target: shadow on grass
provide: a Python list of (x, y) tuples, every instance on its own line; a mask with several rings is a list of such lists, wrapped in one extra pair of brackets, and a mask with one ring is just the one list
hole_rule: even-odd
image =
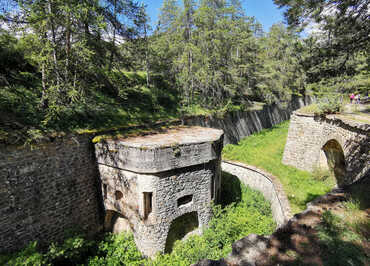
[(305, 210), (307, 203), (308, 203), (314, 200), (318, 197), (322, 195), (323, 194), (318, 194), (308, 193), (304, 201), (304, 206), (302, 206)]
[(239, 179), (235, 176), (225, 172), (222, 172), (221, 193), (221, 198), (220, 203), (222, 207), (225, 207), (233, 203), (239, 203), (241, 200), (242, 194), (241, 187), (241, 183)]
[[(368, 257), (362, 248), (359, 241), (353, 241), (358, 239), (357, 235), (343, 223), (339, 217), (334, 215), (329, 211), (324, 213), (320, 223), (314, 229), (298, 222), (289, 223), (275, 232), (272, 236), (268, 245), (270, 250), (262, 255), (266, 260), (260, 265), (316, 265), (335, 266), (339, 265), (344, 266), (363, 265), (367, 265)], [(307, 212), (299, 217), (303, 219), (320, 219), (317, 213)], [(274, 255), (270, 254), (271, 250), (275, 250)]]
[[(269, 265), (325, 265), (332, 266), (341, 265), (346, 266), (359, 265), (368, 265), (369, 257), (367, 250), (369, 235), (369, 223), (368, 219), (359, 219), (363, 216), (357, 214), (360, 210), (367, 212), (370, 204), (369, 200), (370, 194), (369, 178), (349, 187), (346, 190), (347, 194), (340, 193), (336, 196), (328, 197), (322, 201), (324, 209), (331, 207), (340, 206), (338, 202), (343, 202), (349, 199), (348, 203), (344, 203), (345, 208), (340, 208), (335, 211), (325, 211), (322, 215), (318, 212), (310, 211), (296, 215), (297, 221), (292, 221), (276, 231), (272, 236), (269, 246), (270, 250), (279, 250), (273, 257), (268, 253), (264, 254), (265, 258), (271, 256), (268, 260)], [(306, 201), (310, 201), (317, 196), (310, 194)], [(305, 226), (308, 220), (311, 226)]]
[(352, 185), (348, 188), (350, 195), (351, 200), (352, 200), (359, 203), (359, 206), (360, 210), (365, 210), (370, 209), (370, 171), (369, 171), (366, 176), (361, 180)]

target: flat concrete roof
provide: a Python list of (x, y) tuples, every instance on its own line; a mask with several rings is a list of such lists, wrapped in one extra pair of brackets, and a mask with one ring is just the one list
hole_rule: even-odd
[(142, 136), (123, 138), (125, 139), (115, 140), (115, 142), (118, 142), (122, 145), (130, 147), (145, 148), (161, 148), (170, 147), (178, 145), (196, 144), (197, 143), (212, 142), (220, 139), (223, 134), (223, 130), (195, 126), (191, 127), (182, 127), (173, 128), (166, 130), (163, 132)]
[(220, 157), (223, 141), (223, 130), (200, 127), (186, 127), (180, 126), (180, 127), (168, 129), (158, 133), (149, 134), (144, 136), (131, 137), (116, 139), (109, 139), (105, 142), (96, 143), (95, 148), (97, 163), (125, 170), (133, 171), (139, 173), (156, 173), (170, 170), (185, 167), (207, 163)]

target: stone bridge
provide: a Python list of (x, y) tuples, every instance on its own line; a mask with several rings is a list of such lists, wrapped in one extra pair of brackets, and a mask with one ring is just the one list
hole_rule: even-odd
[(318, 168), (333, 170), (335, 176), (339, 187), (348, 185), (370, 174), (370, 125), (363, 123), (340, 119), (336, 118), (333, 114), (325, 117), (308, 114), (304, 114), (297, 111), (292, 114), (287, 141), (283, 157), (283, 163), (303, 170), (312, 171)]

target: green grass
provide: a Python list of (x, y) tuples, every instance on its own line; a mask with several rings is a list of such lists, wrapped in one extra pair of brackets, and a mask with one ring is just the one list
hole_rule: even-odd
[(187, 266), (202, 259), (219, 259), (226, 256), (231, 252), (232, 243), (249, 234), (254, 233), (263, 235), (270, 234), (274, 231), (276, 224), (273, 219), (269, 202), (265, 200), (262, 194), (245, 186), (234, 176), (224, 173), (222, 187), (222, 202), (214, 207), (214, 216), (201, 236), (197, 235), (190, 236), (186, 241), (175, 241), (171, 254), (160, 254), (154, 259), (145, 259), (137, 249), (132, 234), (122, 234), (117, 235), (107, 234), (101, 240), (90, 241), (80, 235), (68, 238), (60, 245), (50, 245), (48, 250), (43, 253), (38, 250), (35, 243), (31, 243), (28, 247), (14, 254), (0, 256), (0, 265), (93, 265), (180, 265)]
[(244, 139), (237, 145), (226, 145), (223, 150), (223, 158), (225, 159), (238, 161), (258, 167), (267, 171), (276, 176), (282, 184), (290, 203), (293, 213), (297, 213), (305, 209), (307, 203), (311, 201), (318, 196), (327, 193), (335, 185), (333, 178), (326, 178), (324, 181), (308, 172), (299, 170), (293, 167), (282, 164), (282, 158), (290, 121), (286, 121), (271, 129), (261, 131), (261, 132), (250, 136)]
[(316, 227), (320, 249), (322, 253), (322, 258), (324, 265), (331, 266), (341, 265), (345, 266), (358, 265), (368, 265), (369, 259), (361, 246), (362, 236), (357, 232), (353, 228), (350, 224), (337, 215), (329, 211), (322, 214), (322, 222)]
[(298, 110), (299, 112), (307, 114), (319, 114), (321, 111), (318, 105), (314, 103), (315, 104), (311, 104), (303, 107)]

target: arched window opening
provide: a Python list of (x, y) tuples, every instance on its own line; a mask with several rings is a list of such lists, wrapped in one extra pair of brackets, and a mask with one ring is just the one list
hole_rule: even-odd
[(176, 240), (180, 240), (187, 236), (187, 235), (195, 230), (199, 227), (198, 216), (197, 212), (190, 212), (179, 217), (172, 221), (168, 234), (166, 242), (165, 251), (166, 253), (170, 253)]

